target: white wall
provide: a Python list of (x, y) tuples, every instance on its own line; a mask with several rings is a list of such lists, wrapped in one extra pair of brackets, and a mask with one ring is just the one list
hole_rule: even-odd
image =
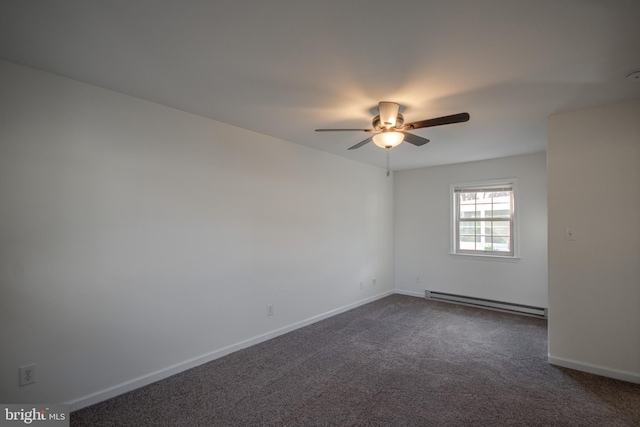
[[(21, 66), (0, 61), (0, 327), (2, 346), (0, 358), (0, 402), (70, 402), (80, 407), (200, 363), (304, 323), (393, 292), (392, 181), (383, 170), (152, 103)], [(36, 363), (37, 384), (18, 388), (18, 366)], [(266, 317), (266, 304), (274, 304), (275, 316)]]
[[(629, 103), (606, 106), (551, 116), (548, 122), (549, 281), (550, 300), (549, 323), (549, 358), (552, 363), (640, 383), (640, 100)], [(567, 226), (575, 231), (575, 241), (564, 240)]]
[[(426, 289), (541, 307), (548, 307), (547, 288), (547, 222), (545, 153), (528, 155), (396, 172), (394, 185), (395, 211), (395, 237), (396, 287), (398, 292), (423, 296)], [(511, 261), (450, 255), (451, 245), (450, 226), (451, 214), (450, 184), (456, 183), (516, 177), (518, 181), (517, 201), (520, 244), (520, 260)]]

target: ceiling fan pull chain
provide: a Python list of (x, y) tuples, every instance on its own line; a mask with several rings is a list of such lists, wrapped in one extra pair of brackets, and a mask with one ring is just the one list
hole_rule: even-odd
[(390, 148), (387, 148), (386, 151), (386, 160), (387, 172), (386, 176), (388, 177), (390, 174), (389, 159), (390, 161)]

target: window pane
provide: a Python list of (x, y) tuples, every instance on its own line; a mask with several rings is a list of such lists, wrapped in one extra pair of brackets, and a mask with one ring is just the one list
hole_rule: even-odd
[(459, 202), (461, 205), (468, 204), (475, 204), (476, 198), (476, 193), (460, 193), (458, 194)]
[(509, 241), (508, 237), (493, 237), (493, 245), (494, 251), (510, 252)]
[(459, 246), (461, 250), (475, 250), (475, 240), (474, 236), (460, 236), (460, 241)]
[(498, 244), (501, 245), (507, 245), (508, 247), (509, 241), (509, 236), (493, 236), (492, 240), (494, 245)]
[(471, 221), (461, 221), (459, 224), (459, 231), (460, 235), (470, 235), (468, 234), (474, 235), (475, 233), (475, 222)]
[(491, 217), (492, 208), (492, 204), (490, 203), (478, 203), (476, 206), (477, 216), (480, 217)]
[(492, 247), (491, 236), (483, 235), (479, 235), (477, 236), (476, 237), (476, 250), (481, 251), (488, 251), (492, 250)]
[(510, 235), (510, 222), (508, 221), (495, 221), (494, 220), (492, 230), (493, 228), (493, 235), (508, 236)]
[(510, 203), (497, 203), (493, 205), (493, 217), (496, 218), (510, 218), (511, 212)]
[(511, 192), (503, 191), (501, 192), (495, 192), (491, 193), (494, 203), (505, 202), (511, 201), (510, 200), (511, 196)]
[(476, 209), (475, 204), (471, 204), (473, 205), (461, 205), (460, 208), (460, 217), (463, 218), (475, 218), (476, 216)]

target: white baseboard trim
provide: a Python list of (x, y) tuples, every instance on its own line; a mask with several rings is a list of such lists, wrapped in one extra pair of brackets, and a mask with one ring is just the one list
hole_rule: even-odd
[(550, 364), (572, 369), (585, 372), (629, 382), (640, 384), (640, 374), (628, 371), (622, 371), (606, 367), (553, 356), (549, 354), (548, 357), (548, 361)]
[(388, 296), (394, 294), (394, 289), (367, 298), (326, 312), (264, 334), (259, 335), (179, 363), (90, 394), (67, 402), (70, 411), (74, 411), (106, 400), (163, 379), (222, 357), (237, 351), (257, 344), (325, 319)]
[(421, 298), (425, 298), (425, 296), (424, 291), (420, 292), (405, 290), (400, 289), (396, 289), (394, 293), (408, 296), (412, 296)]

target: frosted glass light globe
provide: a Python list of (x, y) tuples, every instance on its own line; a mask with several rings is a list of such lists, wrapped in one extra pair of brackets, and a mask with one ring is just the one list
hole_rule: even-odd
[(401, 132), (383, 131), (373, 136), (373, 140), (374, 144), (381, 148), (392, 148), (398, 145), (403, 142), (404, 136)]

